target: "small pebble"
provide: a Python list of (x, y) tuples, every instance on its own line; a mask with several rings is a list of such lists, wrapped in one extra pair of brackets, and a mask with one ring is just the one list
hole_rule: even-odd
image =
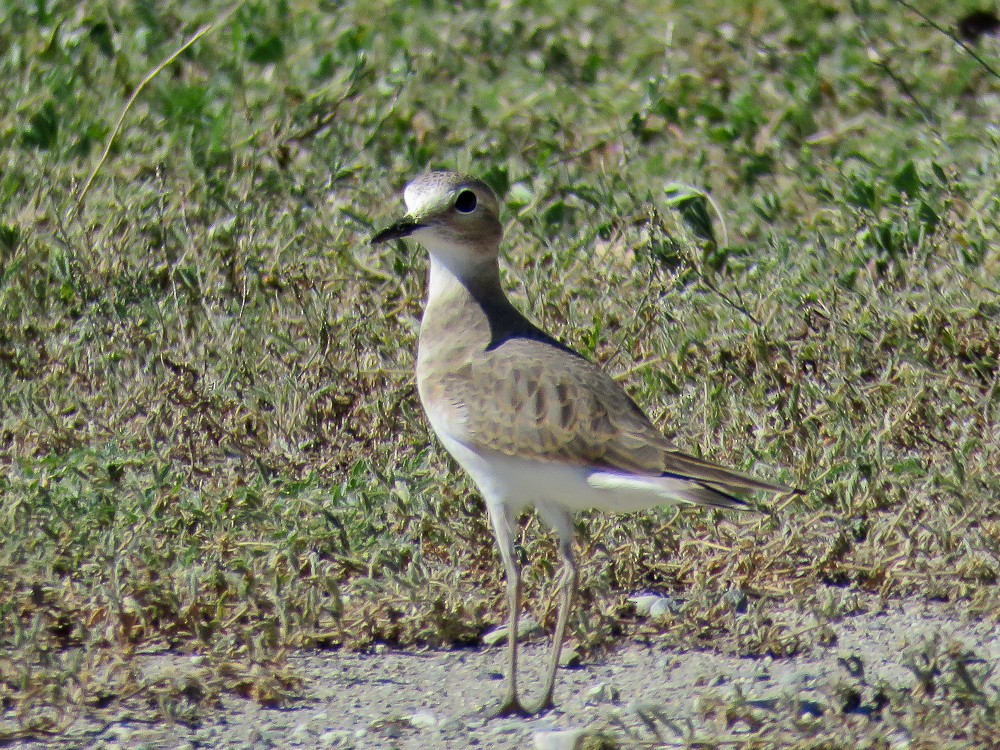
[(420, 711), (409, 717), (410, 724), (417, 728), (425, 729), (434, 727), (439, 723), (436, 717), (432, 712), (426, 711)]
[(680, 612), (683, 606), (683, 602), (677, 598), (653, 594), (641, 594), (628, 598), (634, 604), (637, 614), (641, 616), (659, 617), (665, 614), (676, 614)]
[(446, 719), (442, 719), (439, 723), (439, 728), (442, 733), (453, 733), (466, 730), (467, 726), (462, 720), (456, 717), (451, 717)]
[[(518, 628), (518, 633), (517, 640), (521, 641), (541, 631), (539, 624), (532, 617), (523, 617), (519, 619)], [(505, 625), (488, 632), (482, 636), (482, 642), (489, 647), (507, 641), (508, 628)]]
[(661, 597), (654, 594), (641, 594), (629, 598), (629, 601), (632, 602), (635, 607), (636, 613), (641, 616), (648, 616), (653, 603)]
[(319, 743), (321, 747), (328, 748), (347, 746), (352, 745), (351, 740), (354, 740), (354, 732), (347, 730), (328, 730), (319, 736)]
[(534, 745), (536, 750), (576, 750), (581, 744), (585, 736), (584, 730), (580, 729), (572, 729), (572, 730), (537, 732), (533, 735)]
[(397, 739), (402, 736), (402, 730), (398, 725), (393, 723), (394, 724), (389, 724), (384, 727), (381, 732), (386, 738), (393, 739)]
[(723, 601), (730, 605), (738, 613), (745, 613), (748, 608), (748, 597), (743, 591), (737, 588), (734, 588), (727, 591), (722, 597)]
[(564, 668), (578, 668), (582, 662), (582, 658), (576, 647), (571, 647), (562, 651), (559, 662), (560, 666)]
[(495, 734), (510, 734), (521, 731), (524, 727), (524, 723), (521, 721), (511, 721), (499, 724), (494, 727), (492, 733)]
[(586, 694), (587, 698), (586, 703), (596, 703), (619, 702), (620, 698), (620, 692), (616, 687), (609, 683), (605, 682), (600, 682), (589, 689)]
[(652, 603), (649, 612), (649, 616), (653, 618), (661, 617), (666, 614), (677, 614), (681, 612), (682, 608), (682, 604), (677, 600), (671, 597), (658, 597), (656, 601)]

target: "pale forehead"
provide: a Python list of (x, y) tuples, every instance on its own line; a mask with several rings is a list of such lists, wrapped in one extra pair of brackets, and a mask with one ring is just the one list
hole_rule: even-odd
[(412, 212), (447, 195), (456, 193), (463, 189), (472, 189), (480, 199), (484, 199), (490, 202), (495, 211), (499, 205), (493, 190), (485, 183), (480, 180), (461, 174), (444, 171), (436, 171), (421, 175), (408, 183), (404, 190), (404, 200), (408, 211)]

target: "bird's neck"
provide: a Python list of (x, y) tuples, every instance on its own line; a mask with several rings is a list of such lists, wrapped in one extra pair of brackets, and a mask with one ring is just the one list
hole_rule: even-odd
[(508, 300), (501, 287), (498, 265), (495, 259), (475, 273), (460, 275), (439, 258), (432, 255), (429, 274), (428, 297), (422, 321), (418, 351), (418, 378), (429, 369), (437, 367), (454, 367), (493, 346), (501, 333), (531, 326)]
[(431, 260), (428, 281), (428, 293), (427, 308), (443, 304), (460, 304), (463, 297), (468, 298), (468, 302), (490, 303), (507, 299), (500, 284), (499, 266), (496, 259), (485, 260), (475, 265), (468, 263), (457, 268), (455, 263), (431, 254)]

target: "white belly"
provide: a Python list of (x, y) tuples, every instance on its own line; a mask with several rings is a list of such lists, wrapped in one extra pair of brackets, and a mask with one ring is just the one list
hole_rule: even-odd
[(667, 504), (686, 503), (685, 492), (691, 488), (691, 482), (641, 476), (576, 465), (515, 458), (501, 454), (475, 451), (441, 431), (435, 430), (445, 447), (474, 480), (490, 506), (501, 505), (516, 510), (529, 506), (543, 510), (552, 507), (572, 512), (588, 509), (597, 509), (610, 512), (625, 513)]

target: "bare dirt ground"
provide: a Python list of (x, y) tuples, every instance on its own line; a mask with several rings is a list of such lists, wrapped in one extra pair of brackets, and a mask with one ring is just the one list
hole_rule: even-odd
[[(485, 719), (483, 709), (501, 692), (504, 648), (411, 652), (384, 650), (375, 653), (313, 652), (294, 655), (292, 665), (304, 679), (300, 698), (288, 709), (270, 709), (230, 696), (197, 727), (123, 721), (103, 726), (86, 726), (81, 721), (53, 746), (112, 748), (330, 748), (537, 748), (557, 750), (574, 748), (581, 731), (605, 730), (618, 739), (652, 738), (636, 712), (658, 707), (664, 740), (682, 742), (677, 730), (702, 737), (748, 737), (751, 727), (739, 723), (726, 727), (705, 718), (705, 704), (731, 704), (741, 696), (758, 710), (795, 712), (804, 719), (831, 711), (854, 711), (862, 722), (878, 701), (878, 691), (915, 687), (915, 672), (906, 666), (933, 641), (960, 647), (991, 664), (1000, 660), (1000, 636), (995, 621), (966, 619), (960, 606), (906, 600), (874, 605), (868, 613), (845, 617), (831, 624), (836, 641), (790, 658), (739, 658), (630, 641), (605, 657), (560, 672), (556, 709), (533, 719)], [(142, 666), (150, 675), (198, 670), (198, 659), (174, 655), (149, 655)], [(540, 641), (524, 645), (528, 688), (536, 687), (547, 644)], [(788, 612), (806, 628), (817, 625), (811, 615)], [(911, 738), (902, 730), (893, 737), (895, 747), (908, 747)], [(14, 747), (39, 748), (46, 743), (26, 740)], [(857, 705), (844, 705), (854, 689)], [(1000, 687), (994, 673), (988, 689)]]

